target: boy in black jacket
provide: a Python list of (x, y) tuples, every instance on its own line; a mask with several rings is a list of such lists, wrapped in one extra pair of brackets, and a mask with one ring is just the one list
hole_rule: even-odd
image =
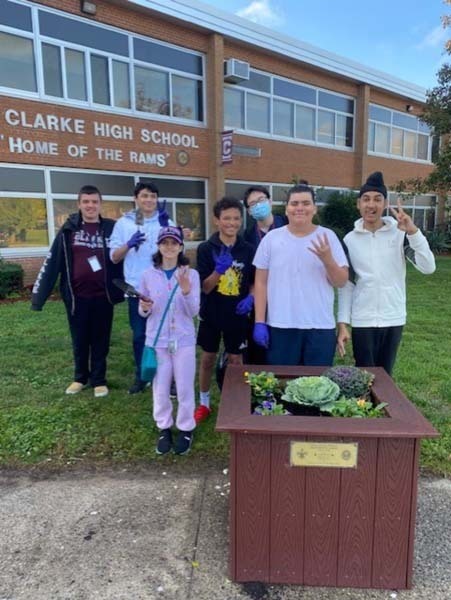
[(72, 340), (75, 368), (74, 381), (66, 390), (66, 394), (77, 394), (90, 382), (96, 398), (108, 395), (106, 383), (106, 359), (109, 349), (113, 315), (113, 305), (123, 300), (123, 293), (111, 282), (115, 278), (122, 278), (122, 266), (113, 264), (109, 258), (108, 243), (115, 222), (111, 219), (104, 219), (100, 216), (101, 194), (95, 186), (83, 186), (78, 195), (79, 212), (71, 214), (58, 233), (39, 273), (33, 288), (32, 299), (32, 310), (40, 311), (53, 289), (59, 274), (60, 278), (60, 291), (66, 308)]
[(231, 197), (225, 197), (213, 207), (215, 223), (219, 231), (212, 235), (209, 240), (199, 245), (197, 253), (197, 268), (199, 272), (202, 289), (200, 314), (200, 322), (197, 341), (203, 351), (201, 357), (199, 371), (200, 403), (195, 412), (195, 417), (197, 424), (210, 415), (210, 382), (220, 342), (222, 336), (229, 364), (242, 364), (242, 352), (246, 346), (247, 314), (252, 307), (247, 306), (254, 300), (249, 293), (252, 266), (253, 248), (238, 233), (242, 225), (243, 207), (240, 201)]

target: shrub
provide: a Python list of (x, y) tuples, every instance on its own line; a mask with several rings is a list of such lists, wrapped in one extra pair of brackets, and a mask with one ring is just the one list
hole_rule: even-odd
[(347, 192), (336, 191), (331, 193), (328, 197), (325, 205), (319, 209), (319, 218), (321, 225), (332, 229), (341, 240), (343, 236), (354, 228), (354, 222), (361, 216), (356, 206), (357, 194), (351, 191)]
[(21, 290), (23, 287), (23, 279), (24, 273), (21, 265), (14, 263), (9, 263), (0, 258), (0, 299), (4, 299), (9, 294)]
[(447, 252), (451, 249), (451, 245), (449, 236), (444, 230), (434, 229), (436, 230), (426, 231), (425, 234), (432, 252), (435, 254), (441, 254)]

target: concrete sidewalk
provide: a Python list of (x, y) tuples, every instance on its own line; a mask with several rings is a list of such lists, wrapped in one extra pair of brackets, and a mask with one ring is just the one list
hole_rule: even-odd
[(451, 480), (424, 477), (420, 479), (414, 587), (411, 591), (364, 590), (254, 584), (241, 585), (230, 582), (227, 576), (228, 556), (228, 481), (227, 464), (202, 468), (187, 456), (184, 460), (168, 458), (148, 466), (119, 469), (83, 470), (54, 474), (0, 471), (0, 600), (151, 600), (155, 599), (246, 600), (321, 600), (362, 599), (449, 600), (451, 596)]

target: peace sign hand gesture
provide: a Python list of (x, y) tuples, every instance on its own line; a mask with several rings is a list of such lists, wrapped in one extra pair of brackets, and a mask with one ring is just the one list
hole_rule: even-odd
[(400, 197), (397, 200), (397, 209), (390, 207), (390, 211), (393, 216), (398, 222), (398, 228), (403, 231), (410, 235), (416, 233), (418, 229), (414, 224), (411, 217), (406, 213), (402, 207)]

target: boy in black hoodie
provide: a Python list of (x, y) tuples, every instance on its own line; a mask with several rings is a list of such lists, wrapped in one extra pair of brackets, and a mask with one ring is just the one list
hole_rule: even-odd
[(197, 253), (197, 268), (199, 272), (202, 289), (200, 315), (200, 322), (197, 341), (203, 351), (201, 357), (199, 371), (200, 403), (195, 412), (195, 417), (197, 424), (207, 418), (211, 412), (210, 405), (210, 381), (220, 343), (222, 337), (229, 364), (242, 364), (242, 351), (246, 347), (247, 313), (252, 309), (253, 299), (249, 292), (252, 266), (253, 248), (238, 233), (242, 225), (243, 217), (243, 207), (240, 201), (231, 197), (225, 197), (216, 203), (213, 209), (214, 220), (219, 232), (212, 235), (209, 240), (199, 245)]
[(74, 381), (66, 390), (66, 394), (72, 395), (81, 391), (89, 381), (94, 390), (95, 397), (102, 397), (108, 394), (106, 383), (106, 359), (109, 349), (113, 315), (113, 305), (123, 300), (123, 294), (112, 282), (114, 278), (122, 279), (122, 264), (115, 265), (110, 261), (108, 246), (114, 223), (113, 219), (104, 219), (100, 216), (101, 194), (95, 186), (83, 186), (78, 195), (79, 212), (71, 214), (58, 233), (34, 284), (32, 296), (32, 310), (40, 311), (54, 287), (59, 275), (61, 295), (66, 308), (72, 340), (75, 368)]

